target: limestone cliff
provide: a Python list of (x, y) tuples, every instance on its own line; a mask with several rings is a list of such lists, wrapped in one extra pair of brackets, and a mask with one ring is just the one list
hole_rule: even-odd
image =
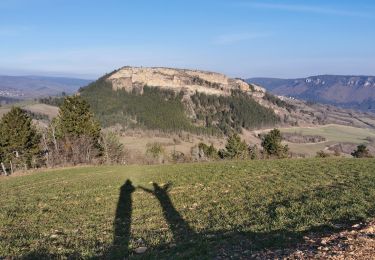
[(192, 94), (196, 92), (205, 93), (211, 95), (230, 95), (231, 90), (240, 90), (246, 92), (251, 92), (254, 88), (243, 80), (230, 78), (222, 74), (218, 73), (194, 70), (154, 67), (150, 68), (142, 67), (123, 67), (116, 72), (109, 76), (107, 80), (111, 81), (114, 90), (123, 89), (129, 92), (135, 90), (141, 93), (143, 92), (143, 86), (147, 85), (148, 86), (158, 87), (162, 89), (170, 89), (175, 91), (179, 91), (183, 90), (185, 93)]

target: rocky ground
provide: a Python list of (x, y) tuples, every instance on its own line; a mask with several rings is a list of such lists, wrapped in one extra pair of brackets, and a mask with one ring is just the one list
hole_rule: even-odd
[(263, 251), (252, 255), (252, 258), (257, 259), (359, 259), (363, 260), (370, 259), (375, 259), (375, 220), (368, 223), (362, 223), (356, 224), (351, 227), (340, 232), (323, 237), (316, 237), (313, 235), (304, 237), (305, 242), (294, 249), (270, 251)]

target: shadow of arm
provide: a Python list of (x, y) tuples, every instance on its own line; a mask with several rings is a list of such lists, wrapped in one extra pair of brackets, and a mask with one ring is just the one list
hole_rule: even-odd
[(154, 194), (154, 191), (151, 190), (141, 186), (139, 186), (137, 187), (144, 191), (148, 193)]

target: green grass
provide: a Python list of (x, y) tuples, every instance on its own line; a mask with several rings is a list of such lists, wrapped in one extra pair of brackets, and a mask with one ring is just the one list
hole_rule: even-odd
[(284, 133), (296, 133), (304, 135), (318, 135), (326, 138), (326, 142), (314, 143), (307, 143), (309, 144), (301, 143), (287, 143), (291, 150), (296, 153), (306, 154), (310, 156), (315, 156), (317, 151), (323, 150), (327, 147), (334, 144), (341, 143), (368, 144), (367, 137), (375, 138), (375, 130), (371, 129), (351, 127), (352, 126), (334, 125), (324, 125), (326, 126), (314, 127), (303, 127), (283, 128), (279, 129)]
[(373, 129), (359, 128), (349, 126), (337, 125), (325, 125), (327, 126), (315, 127), (311, 127), (283, 128), (281, 130), (282, 132), (291, 133), (300, 133), (303, 135), (319, 135), (325, 137), (327, 140), (337, 142), (347, 142), (359, 144), (368, 142), (364, 138), (369, 137), (375, 138), (375, 132)]
[[(70, 257), (75, 258), (99, 258), (108, 257), (118, 259), (125, 257), (164, 258), (196, 258), (222, 256), (249, 256), (254, 251), (269, 248), (281, 248), (295, 245), (309, 232), (330, 232), (339, 224), (346, 224), (374, 217), (375, 211), (375, 159), (306, 159), (300, 160), (283, 160), (228, 162), (155, 166), (134, 166), (88, 167), (48, 171), (24, 176), (0, 179), (0, 256), (14, 256), (28, 258)], [(147, 246), (148, 250), (142, 255), (135, 255), (133, 250), (139, 246)], [(123, 185), (129, 179), (133, 184)], [(151, 182), (157, 183), (154, 188)]]

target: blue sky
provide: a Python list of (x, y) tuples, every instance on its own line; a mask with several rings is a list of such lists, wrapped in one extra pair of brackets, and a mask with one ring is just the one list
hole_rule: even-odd
[(375, 1), (369, 0), (311, 0), (307, 1), (215, 0), (135, 0), (0, 0), (0, 74), (30, 74), (68, 76), (95, 78), (105, 73), (126, 65), (141, 66), (159, 66), (189, 68), (216, 71), (243, 78), (259, 76), (292, 78), (320, 74), (352, 74), (375, 75)]

